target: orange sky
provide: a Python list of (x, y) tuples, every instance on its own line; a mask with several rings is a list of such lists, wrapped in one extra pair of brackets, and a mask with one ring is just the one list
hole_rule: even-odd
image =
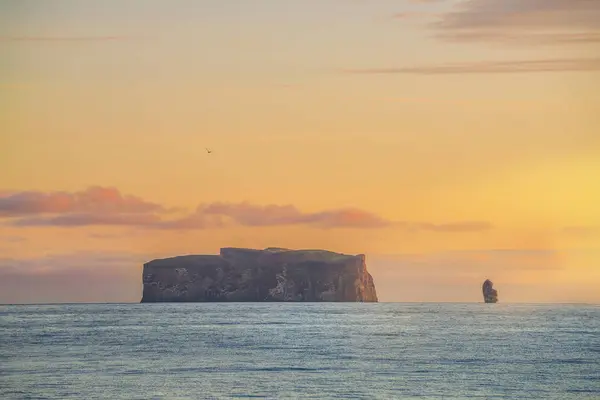
[(317, 248), (366, 255), (382, 301), (480, 301), (480, 282), (492, 278), (504, 302), (600, 302), (600, 125), (596, 115), (600, 105), (600, 3), (527, 0), (298, 2), (266, 0), (251, 4), (227, 1), (107, 1), (91, 3), (56, 0), (41, 2), (26, 0), (0, 4), (0, 220), (0, 302), (139, 301), (141, 263), (152, 258), (185, 253), (215, 253), (223, 246)]

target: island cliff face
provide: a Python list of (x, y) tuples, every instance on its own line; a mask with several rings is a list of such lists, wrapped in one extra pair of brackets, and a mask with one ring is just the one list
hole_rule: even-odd
[(493, 288), (493, 284), (490, 280), (486, 280), (483, 284), (482, 288), (483, 292), (484, 300), (485, 303), (497, 303), (498, 299), (498, 291)]
[(378, 301), (372, 276), (368, 273), (364, 255), (347, 255), (320, 250), (292, 250), (276, 248), (269, 248), (262, 250), (231, 248), (222, 248), (219, 255), (193, 255), (154, 260), (143, 265), (143, 290), (142, 303), (155, 302), (270, 302), (292, 301), (299, 302), (374, 302)]

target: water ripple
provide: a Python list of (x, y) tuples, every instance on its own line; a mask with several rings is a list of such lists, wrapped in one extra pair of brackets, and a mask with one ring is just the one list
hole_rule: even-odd
[(101, 304), (18, 306), (0, 306), (0, 398), (5, 399), (158, 399), (285, 398), (344, 399), (436, 398), (453, 399), (600, 399), (600, 307), (591, 305), (425, 304), (258, 303), (226, 304), (179, 304)]

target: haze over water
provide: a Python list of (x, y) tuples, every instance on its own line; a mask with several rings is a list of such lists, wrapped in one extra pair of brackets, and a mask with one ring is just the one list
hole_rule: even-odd
[(237, 304), (198, 303), (194, 304), (95, 304), (0, 306), (0, 399), (42, 398), (47, 399), (211, 399), (245, 397), (271, 398), (418, 399), (598, 399), (600, 395), (600, 307), (591, 305), (558, 305), (395, 303), (289, 303)]

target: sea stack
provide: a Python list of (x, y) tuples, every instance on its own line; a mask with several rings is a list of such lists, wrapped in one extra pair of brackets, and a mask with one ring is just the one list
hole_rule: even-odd
[(143, 265), (143, 288), (142, 303), (166, 302), (378, 302), (377, 296), (373, 279), (367, 270), (364, 254), (348, 255), (322, 250), (292, 250), (277, 248), (269, 248), (262, 250), (234, 248), (222, 248), (219, 255), (190, 255), (154, 260)]
[(498, 292), (493, 287), (493, 282), (488, 279), (483, 284), (483, 288), (482, 286), (484, 301), (486, 303), (497, 303), (498, 299)]

